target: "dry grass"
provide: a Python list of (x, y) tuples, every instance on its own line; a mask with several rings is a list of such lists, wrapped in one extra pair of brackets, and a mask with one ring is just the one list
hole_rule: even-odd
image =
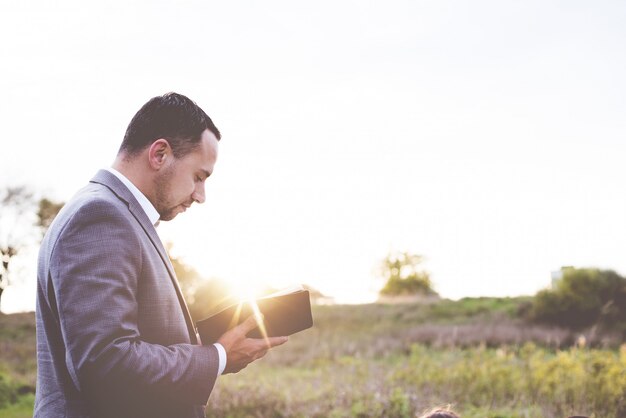
[(36, 378), (36, 341), (34, 313), (21, 313), (9, 315), (0, 314), (0, 371), (9, 375), (21, 384), (30, 386), (34, 389)]
[[(211, 397), (208, 413), (212, 417), (410, 417), (434, 405), (451, 403), (467, 418), (502, 418), (561, 417), (576, 413), (596, 414), (593, 418), (621, 418), (617, 411), (626, 401), (626, 351), (617, 349), (622, 341), (619, 335), (600, 333), (592, 329), (584, 333), (584, 346), (579, 334), (562, 329), (527, 324), (515, 316), (524, 299), (478, 298), (454, 302), (445, 300), (432, 304), (382, 304), (314, 307), (314, 327), (292, 337), (287, 345), (274, 349), (267, 357), (238, 374), (221, 377)], [(7, 376), (13, 388), (34, 389), (36, 370), (34, 313), (0, 316), (0, 375)], [(32, 393), (17, 398), (11, 416), (29, 416)], [(0, 409), (1, 416), (9, 411)]]

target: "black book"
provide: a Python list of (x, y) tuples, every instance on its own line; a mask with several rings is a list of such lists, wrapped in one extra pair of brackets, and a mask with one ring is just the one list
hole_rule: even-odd
[(263, 323), (248, 333), (249, 338), (259, 338), (281, 336), (288, 336), (309, 328), (313, 326), (309, 291), (299, 287), (298, 289), (281, 291), (252, 301), (245, 301), (232, 305), (217, 313), (205, 319), (198, 321), (196, 325), (203, 345), (209, 345), (214, 343), (227, 331), (243, 322), (251, 315), (263, 314)]

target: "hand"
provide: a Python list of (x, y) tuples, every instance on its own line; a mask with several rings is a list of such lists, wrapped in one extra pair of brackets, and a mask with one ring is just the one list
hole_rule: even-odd
[(283, 344), (288, 341), (288, 337), (274, 337), (263, 339), (247, 338), (245, 335), (258, 326), (256, 318), (252, 315), (242, 323), (223, 334), (217, 341), (224, 347), (227, 357), (227, 363), (223, 374), (236, 373), (244, 368), (252, 362), (264, 356), (270, 348)]

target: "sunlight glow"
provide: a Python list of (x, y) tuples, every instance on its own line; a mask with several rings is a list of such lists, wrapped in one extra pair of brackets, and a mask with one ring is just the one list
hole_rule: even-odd
[(247, 301), (250, 305), (253, 311), (257, 325), (268, 347), (270, 346), (269, 339), (263, 320), (263, 316), (259, 309), (259, 308), (255, 300), (251, 299)]
[(240, 282), (241, 281), (230, 280), (228, 287), (228, 292), (232, 298), (236, 300), (241, 302), (254, 300), (261, 296), (263, 290), (263, 286), (259, 283), (255, 283), (250, 281)]
[[(234, 313), (229, 324), (228, 329), (230, 329), (236, 326), (240, 323), (243, 308), (245, 304), (249, 305), (254, 316), (257, 326), (260, 331), (263, 338), (269, 347), (269, 339), (266, 328), (263, 321), (263, 315), (254, 299), (247, 299), (245, 300), (240, 300)], [(243, 318), (244, 321), (248, 318)]]
[[(626, 95), (624, 2), (567, 2), (566, 12), (559, 2), (453, 2), (450, 8), (439, 2), (371, 2), (356, 13), (351, 3), (322, 1), (315, 4), (319, 25), (297, 24), (310, 18), (310, 10), (284, 2), (243, 15), (235, 2), (222, 2), (217, 15), (211, 2), (197, 2), (184, 31), (157, 31), (151, 41), (180, 57), (194, 56), (196, 45), (188, 39), (221, 39), (192, 66), (154, 66), (151, 47), (136, 53), (137, 33), (152, 33), (153, 22), (170, 22), (170, 10), (185, 10), (172, 2), (169, 8), (150, 8), (151, 3), (139, 0), (137, 10), (150, 10), (150, 17), (126, 25), (127, 14), (103, 7), (93, 25), (93, 7), (72, 7), (68, 23), (52, 30), (22, 22), (50, 22), (50, 7), (32, 7), (30, 2), (2, 1), (0, 35), (12, 41), (2, 48), (2, 61), (22, 64), (0, 66), (4, 100), (0, 101), (4, 136), (0, 140), (0, 186), (23, 184), (56, 200), (66, 202), (101, 168), (108, 167), (117, 155), (124, 132), (132, 116), (148, 98), (173, 90), (187, 95), (207, 111), (229, 139), (221, 142), (216, 172), (206, 183), (208, 200), (156, 228), (162, 242), (174, 242), (180, 255), (205, 278), (218, 278), (231, 285), (235, 302), (256, 298), (256, 281), (278, 288), (295, 281), (308, 284), (339, 303), (371, 303), (382, 284), (375, 270), (390, 249), (426, 255), (436, 291), (443, 297), (531, 295), (551, 283), (550, 272), (565, 266), (598, 266), (626, 274), (626, 198), (622, 165), (626, 149), (623, 99)], [(36, 309), (37, 254), (20, 268), (12, 264), (16, 278), (2, 295), (0, 308), (4, 313)], [(30, 141), (15, 141), (30, 122), (32, 96), (45, 114), (46, 135), (35, 135)], [(78, 26), (82, 43), (101, 46), (94, 54), (73, 54)], [(80, 156), (70, 164), (58, 164), (67, 149)], [(268, 24), (278, 17), (291, 31), (277, 42), (282, 26)], [(122, 18), (113, 38), (101, 28)], [(207, 15), (215, 16), (210, 26), (203, 23)], [(241, 36), (241, 26), (255, 37)]]
[(263, 316), (255, 300), (262, 295), (264, 286), (259, 283), (255, 283), (250, 281), (240, 282), (231, 281), (229, 284), (229, 295), (236, 300), (239, 301), (235, 312), (229, 325), (229, 329), (246, 320), (248, 318), (242, 318), (245, 305), (249, 305), (251, 311), (254, 316), (259, 330), (266, 343), (269, 347), (269, 339), (266, 328), (263, 321)]
[(241, 311), (243, 306), (243, 302), (239, 302), (239, 303), (235, 312), (228, 327), (228, 329), (230, 329), (238, 325), (240, 316), (241, 316)]

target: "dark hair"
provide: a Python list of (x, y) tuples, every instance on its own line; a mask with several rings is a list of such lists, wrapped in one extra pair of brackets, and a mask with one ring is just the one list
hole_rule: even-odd
[(132, 119), (127, 129), (119, 151), (131, 155), (135, 154), (151, 144), (156, 140), (162, 138), (168, 141), (175, 157), (179, 158), (194, 150), (198, 146), (202, 133), (207, 129), (213, 133), (217, 139), (221, 139), (221, 134), (208, 115), (194, 102), (187, 97), (177, 93), (171, 92), (160, 96), (154, 97), (144, 104)]
[(460, 418), (459, 415), (450, 409), (450, 406), (444, 408), (435, 408), (428, 411), (419, 417), (421, 418)]

